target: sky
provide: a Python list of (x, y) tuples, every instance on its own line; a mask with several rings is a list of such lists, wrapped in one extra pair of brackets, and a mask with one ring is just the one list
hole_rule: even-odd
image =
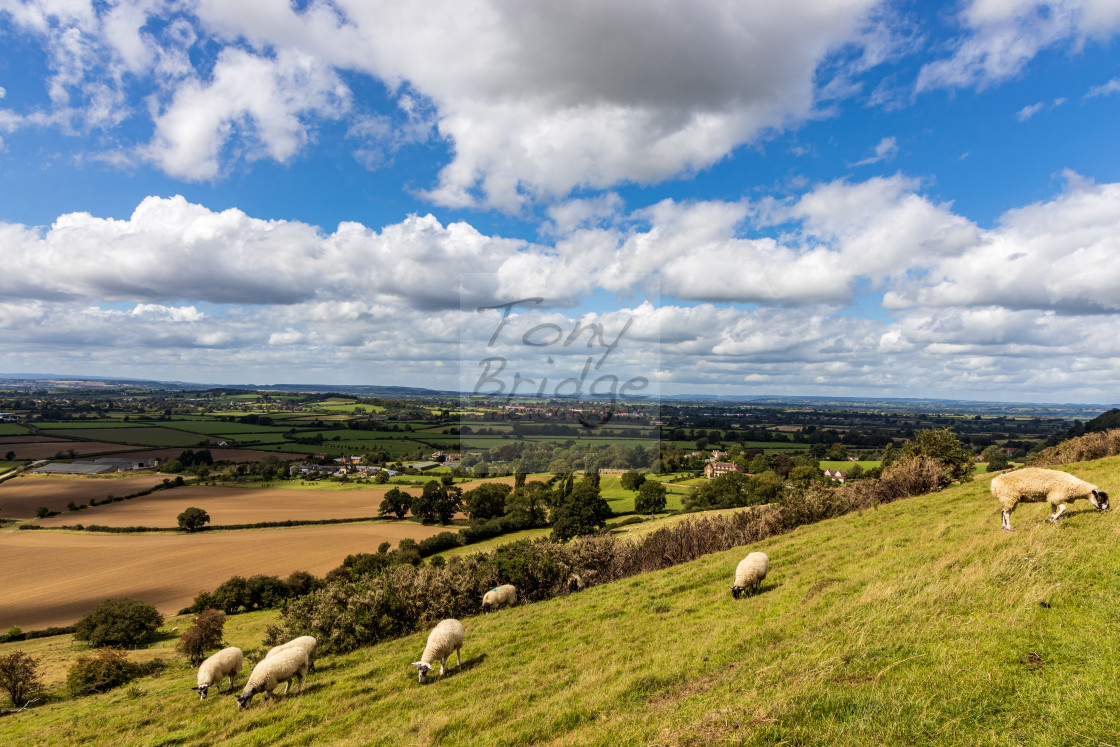
[[(416, 0), (0, 0), (0, 371), (224, 383), (365, 384), (458, 388), (475, 378), (486, 355), (554, 361), (542, 323), (588, 332), (564, 352), (599, 355), (617, 329), (626, 339), (604, 364), (623, 380), (646, 379), (660, 393), (859, 396), (1102, 403), (1120, 402), (1120, 0), (967, 0), (949, 3), (859, 0), (568, 0)], [(542, 298), (512, 308), (501, 349), (482, 343), (502, 320), (500, 304)]]

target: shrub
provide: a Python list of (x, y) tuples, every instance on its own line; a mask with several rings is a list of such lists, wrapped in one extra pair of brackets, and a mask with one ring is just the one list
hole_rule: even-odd
[(198, 666), (206, 657), (206, 651), (217, 649), (222, 646), (223, 631), (226, 618), (225, 613), (214, 609), (209, 609), (201, 612), (193, 618), (191, 627), (181, 635), (176, 647), (180, 651), (187, 655), (192, 666)]
[(975, 466), (971, 449), (961, 444), (949, 428), (919, 431), (912, 440), (905, 444), (902, 451), (902, 457), (926, 457), (935, 461), (940, 465), (939, 487), (945, 487), (956, 481), (967, 481), (971, 479)]
[(464, 539), (456, 532), (452, 532), (446, 531), (422, 540), (419, 544), (419, 552), (422, 557), (426, 557), (450, 549), (461, 546), (465, 544)]
[(157, 659), (143, 665), (129, 661), (125, 652), (117, 649), (104, 648), (92, 656), (80, 655), (67, 672), (67, 688), (73, 696), (80, 696), (104, 692), (124, 684), (140, 676), (156, 673), (164, 667), (164, 661)]
[(1044, 449), (1031, 463), (1035, 466), (1044, 467), (1103, 458), (1120, 453), (1120, 428), (1107, 431), (1092, 433), (1065, 441), (1055, 446)]
[(36, 509), (36, 517), (41, 519), (43, 518), (47, 518), (51, 513), (50, 509), (45, 506), (41, 506)]
[(147, 640), (163, 622), (163, 617), (154, 606), (132, 598), (120, 597), (103, 601), (88, 614), (76, 623), (74, 637), (95, 647), (129, 645), (141, 643)]
[(0, 689), (7, 692), (13, 704), (17, 707), (26, 701), (27, 697), (34, 694), (41, 688), (42, 684), (38, 676), (38, 660), (26, 654), (22, 651), (16, 651), (0, 658)]

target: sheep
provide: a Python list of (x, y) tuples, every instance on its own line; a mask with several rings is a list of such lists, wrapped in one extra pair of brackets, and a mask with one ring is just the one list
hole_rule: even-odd
[(1024, 468), (994, 477), (989, 488), (1002, 508), (1001, 528), (1011, 532), (1010, 515), (1019, 502), (1048, 502), (1054, 510), (1048, 520), (1051, 524), (1055, 522), (1066, 509), (1066, 503), (1085, 498), (1099, 511), (1109, 511), (1109, 499), (1107, 494), (1094, 485), (1061, 471), (1038, 468)]
[(201, 700), (205, 700), (209, 687), (216, 686), (221, 695), (220, 683), (222, 679), (229, 677), (229, 685), (227, 692), (232, 692), (232, 678), (241, 671), (243, 663), (243, 653), (241, 649), (236, 647), (229, 647), (219, 651), (203, 661), (198, 670), (197, 679), (197, 687), (189, 689), (197, 691)]
[(482, 600), (482, 609), (484, 613), (489, 613), (494, 607), (503, 605), (510, 606), (516, 603), (517, 595), (516, 589), (513, 585), (505, 584), (486, 592)]
[(752, 552), (740, 561), (736, 569), (735, 582), (730, 587), (734, 599), (738, 599), (743, 590), (749, 589), (751, 593), (758, 591), (769, 570), (769, 557), (763, 552)]
[(568, 579), (568, 589), (569, 593), (575, 593), (584, 589), (585, 585), (582, 578), (579, 574), (571, 573)]
[(426, 646), (420, 660), (411, 664), (418, 667), (419, 684), (424, 684), (427, 679), (427, 674), (432, 668), (431, 664), (437, 659), (440, 663), (440, 676), (444, 674), (446, 662), (453, 651), (456, 655), (457, 661), (457, 669), (461, 667), (461, 657), (460, 652), (465, 633), (462, 623), (455, 619), (445, 619), (435, 626), (429, 635)]
[(281, 683), (286, 683), (284, 694), (289, 693), (291, 677), (296, 677), (298, 681), (297, 693), (302, 692), (302, 683), (309, 669), (308, 653), (304, 648), (294, 647), (263, 658), (253, 669), (242, 692), (237, 698), (239, 710), (246, 708), (257, 693), (264, 692), (266, 701), (271, 699), (273, 690)]
[(314, 673), (315, 669), (315, 661), (317, 653), (317, 642), (315, 638), (311, 636), (302, 636), (272, 648), (265, 656), (265, 659), (281, 651), (296, 647), (302, 648), (307, 651), (309, 663), (309, 673)]

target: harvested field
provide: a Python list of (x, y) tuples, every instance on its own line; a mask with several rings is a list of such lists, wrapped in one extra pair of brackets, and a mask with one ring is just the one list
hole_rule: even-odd
[(192, 506), (204, 509), (210, 516), (212, 525), (223, 525), (294, 520), (302, 521), (332, 519), (374, 517), (388, 487), (349, 490), (327, 490), (187, 485), (130, 500), (91, 508), (78, 513), (70, 512), (35, 522), (46, 527), (81, 523), (85, 525), (176, 527), (178, 514)]
[[(73, 450), (79, 457), (95, 454), (104, 455), (136, 449), (132, 446), (99, 442), (75, 441), (29, 442), (25, 439), (20, 443), (9, 443), (3, 445), (3, 452), (14, 451), (16, 460), (26, 460), (53, 459), (57, 453)], [(66, 460), (70, 457), (59, 457)]]
[[(307, 458), (307, 454), (292, 453), (280, 451), (273, 451), (203, 447), (187, 447), (196, 452), (202, 448), (208, 448), (215, 462), (258, 462), (269, 456), (278, 457), (281, 461), (302, 460)], [(153, 449), (130, 452), (129, 457), (141, 459), (153, 458), (162, 461), (178, 458), (185, 448), (168, 448), (166, 449)]]
[(348, 553), (375, 552), (380, 543), (387, 540), (395, 546), (404, 537), (421, 540), (447, 529), (407, 523), (363, 523), (357, 524), (220, 532), (197, 535), (107, 535), (53, 532), (0, 532), (0, 567), (5, 568), (5, 588), (0, 600), (0, 630), (16, 624), (26, 630), (72, 624), (104, 599), (126, 595), (154, 604), (163, 614), (173, 614), (190, 603), (200, 591), (211, 590), (234, 575), (268, 574), (284, 577), (299, 569), (321, 576), (341, 563)]
[(35, 443), (58, 442), (64, 442), (67, 440), (55, 437), (24, 435), (14, 435), (10, 436), (0, 436), (0, 444), (19, 443)]
[[(82, 477), (35, 475), (23, 475), (0, 483), (0, 517), (8, 519), (34, 517), (38, 506), (44, 506), (53, 511), (61, 511), (63, 517), (85, 516), (87, 512), (77, 513), (67, 511), (66, 506), (72, 501), (79, 505), (88, 504), (90, 498), (102, 500), (110, 495), (123, 496), (138, 492), (160, 484), (164, 478), (173, 477), (168, 475), (148, 473), (144, 475), (119, 478), (112, 476)], [(79, 523), (78, 519), (61, 523)]]

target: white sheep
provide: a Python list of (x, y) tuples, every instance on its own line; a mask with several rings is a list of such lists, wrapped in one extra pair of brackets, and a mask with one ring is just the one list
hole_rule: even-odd
[(489, 613), (494, 607), (501, 606), (510, 606), (516, 603), (517, 595), (515, 586), (509, 584), (505, 584), (486, 592), (483, 597), (482, 602), (482, 609), (484, 613)]
[(227, 692), (232, 692), (232, 679), (241, 671), (243, 663), (243, 653), (241, 649), (236, 647), (228, 647), (217, 652), (203, 661), (198, 670), (197, 677), (197, 687), (190, 689), (198, 691), (200, 700), (205, 699), (209, 687), (216, 686), (220, 695), (221, 693), (220, 683), (222, 679), (229, 678), (229, 685)]
[(315, 661), (317, 654), (317, 640), (311, 636), (302, 636), (274, 647), (266, 654), (265, 659), (281, 651), (287, 650), (291, 648), (302, 648), (308, 653), (309, 667), (309, 673), (315, 672)]
[(750, 589), (751, 593), (758, 591), (769, 570), (769, 557), (763, 552), (752, 552), (740, 561), (736, 569), (734, 585), (730, 586), (733, 598), (738, 599), (743, 590)]
[(1019, 502), (1048, 502), (1054, 510), (1048, 519), (1051, 523), (1057, 520), (1066, 508), (1065, 503), (1087, 498), (1098, 511), (1109, 511), (1109, 499), (1107, 494), (1096, 486), (1062, 471), (1038, 468), (1024, 468), (1008, 473), (999, 475), (992, 479), (990, 489), (1002, 508), (1002, 530), (1011, 531), (1010, 515)]
[(568, 591), (571, 593), (575, 593), (584, 589), (585, 585), (582, 578), (579, 574), (573, 573), (569, 575), (568, 584)]
[(281, 683), (286, 683), (284, 694), (288, 694), (291, 679), (295, 676), (298, 680), (297, 694), (302, 691), (302, 682), (308, 671), (309, 666), (308, 655), (305, 649), (298, 647), (293, 647), (261, 660), (254, 668), (242, 692), (237, 698), (238, 708), (244, 709), (257, 693), (264, 692), (266, 701), (271, 698), (273, 690)]
[(423, 685), (426, 681), (427, 674), (432, 668), (432, 662), (438, 660), (440, 664), (440, 676), (444, 674), (446, 663), (453, 651), (456, 655), (457, 661), (457, 668), (461, 668), (461, 657), (460, 652), (465, 633), (462, 623), (455, 619), (445, 619), (435, 626), (429, 635), (426, 646), (420, 660), (411, 664), (418, 667), (419, 682)]

